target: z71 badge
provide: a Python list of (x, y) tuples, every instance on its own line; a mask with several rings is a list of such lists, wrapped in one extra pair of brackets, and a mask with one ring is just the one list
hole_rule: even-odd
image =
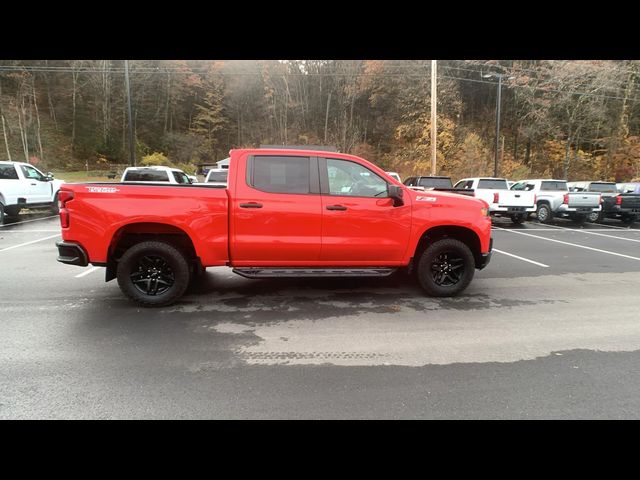
[(85, 187), (89, 192), (94, 193), (115, 193), (119, 191), (119, 189), (114, 187), (103, 187), (87, 186)]
[(417, 196), (416, 199), (417, 201), (432, 202), (436, 202), (437, 200), (437, 198), (436, 197), (424, 196)]

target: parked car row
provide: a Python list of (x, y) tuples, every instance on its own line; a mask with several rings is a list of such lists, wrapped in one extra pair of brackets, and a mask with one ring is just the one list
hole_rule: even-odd
[(549, 223), (555, 218), (566, 218), (578, 223), (602, 221), (606, 218), (618, 219), (627, 225), (640, 220), (640, 182), (619, 183), (598, 181), (568, 182), (564, 180), (550, 179), (526, 179), (513, 182), (503, 178), (484, 177), (462, 179), (454, 185), (449, 176), (412, 176), (403, 181), (409, 188), (420, 191), (433, 190), (474, 196), (483, 199), (489, 206), (491, 216), (509, 216), (514, 223), (520, 223), (530, 215), (535, 214), (541, 223)]

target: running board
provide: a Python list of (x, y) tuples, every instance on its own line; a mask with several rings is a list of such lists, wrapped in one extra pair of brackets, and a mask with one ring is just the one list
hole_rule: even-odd
[(317, 268), (313, 269), (299, 268), (260, 268), (255, 267), (251, 268), (234, 268), (233, 272), (244, 277), (254, 279), (260, 278), (291, 277), (385, 277), (390, 275), (398, 269), (394, 268), (362, 268), (358, 269), (350, 268)]

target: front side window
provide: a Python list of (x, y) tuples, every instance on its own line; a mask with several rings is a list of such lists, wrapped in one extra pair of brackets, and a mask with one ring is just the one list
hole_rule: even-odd
[(26, 178), (31, 179), (42, 181), (44, 181), (44, 175), (42, 175), (39, 171), (32, 167), (24, 165), (21, 165), (21, 168)]
[(0, 180), (7, 180), (16, 179), (16, 180), (19, 178), (14, 166), (5, 164), (4, 165), (0, 165)]
[(185, 173), (173, 171), (173, 175), (175, 180), (178, 184), (189, 184), (191, 183), (188, 177)]
[(345, 160), (327, 159), (327, 170), (330, 195), (337, 195), (367, 197), (387, 197), (387, 182), (369, 169), (357, 163)]
[(310, 157), (281, 156), (255, 156), (253, 162), (253, 175), (252, 184), (255, 188), (266, 192), (279, 193), (306, 194), (310, 193)]

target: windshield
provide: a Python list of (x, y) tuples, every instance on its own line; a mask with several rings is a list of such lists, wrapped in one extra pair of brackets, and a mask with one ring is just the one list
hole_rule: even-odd
[(490, 189), (507, 190), (508, 188), (506, 180), (502, 179), (480, 179), (478, 183), (478, 189)]
[(613, 183), (604, 183), (592, 182), (589, 189), (590, 191), (608, 193), (617, 193), (617, 188), (615, 184)]
[(417, 185), (427, 188), (433, 187), (438, 188), (452, 188), (452, 181), (448, 178), (439, 178), (421, 177)]

